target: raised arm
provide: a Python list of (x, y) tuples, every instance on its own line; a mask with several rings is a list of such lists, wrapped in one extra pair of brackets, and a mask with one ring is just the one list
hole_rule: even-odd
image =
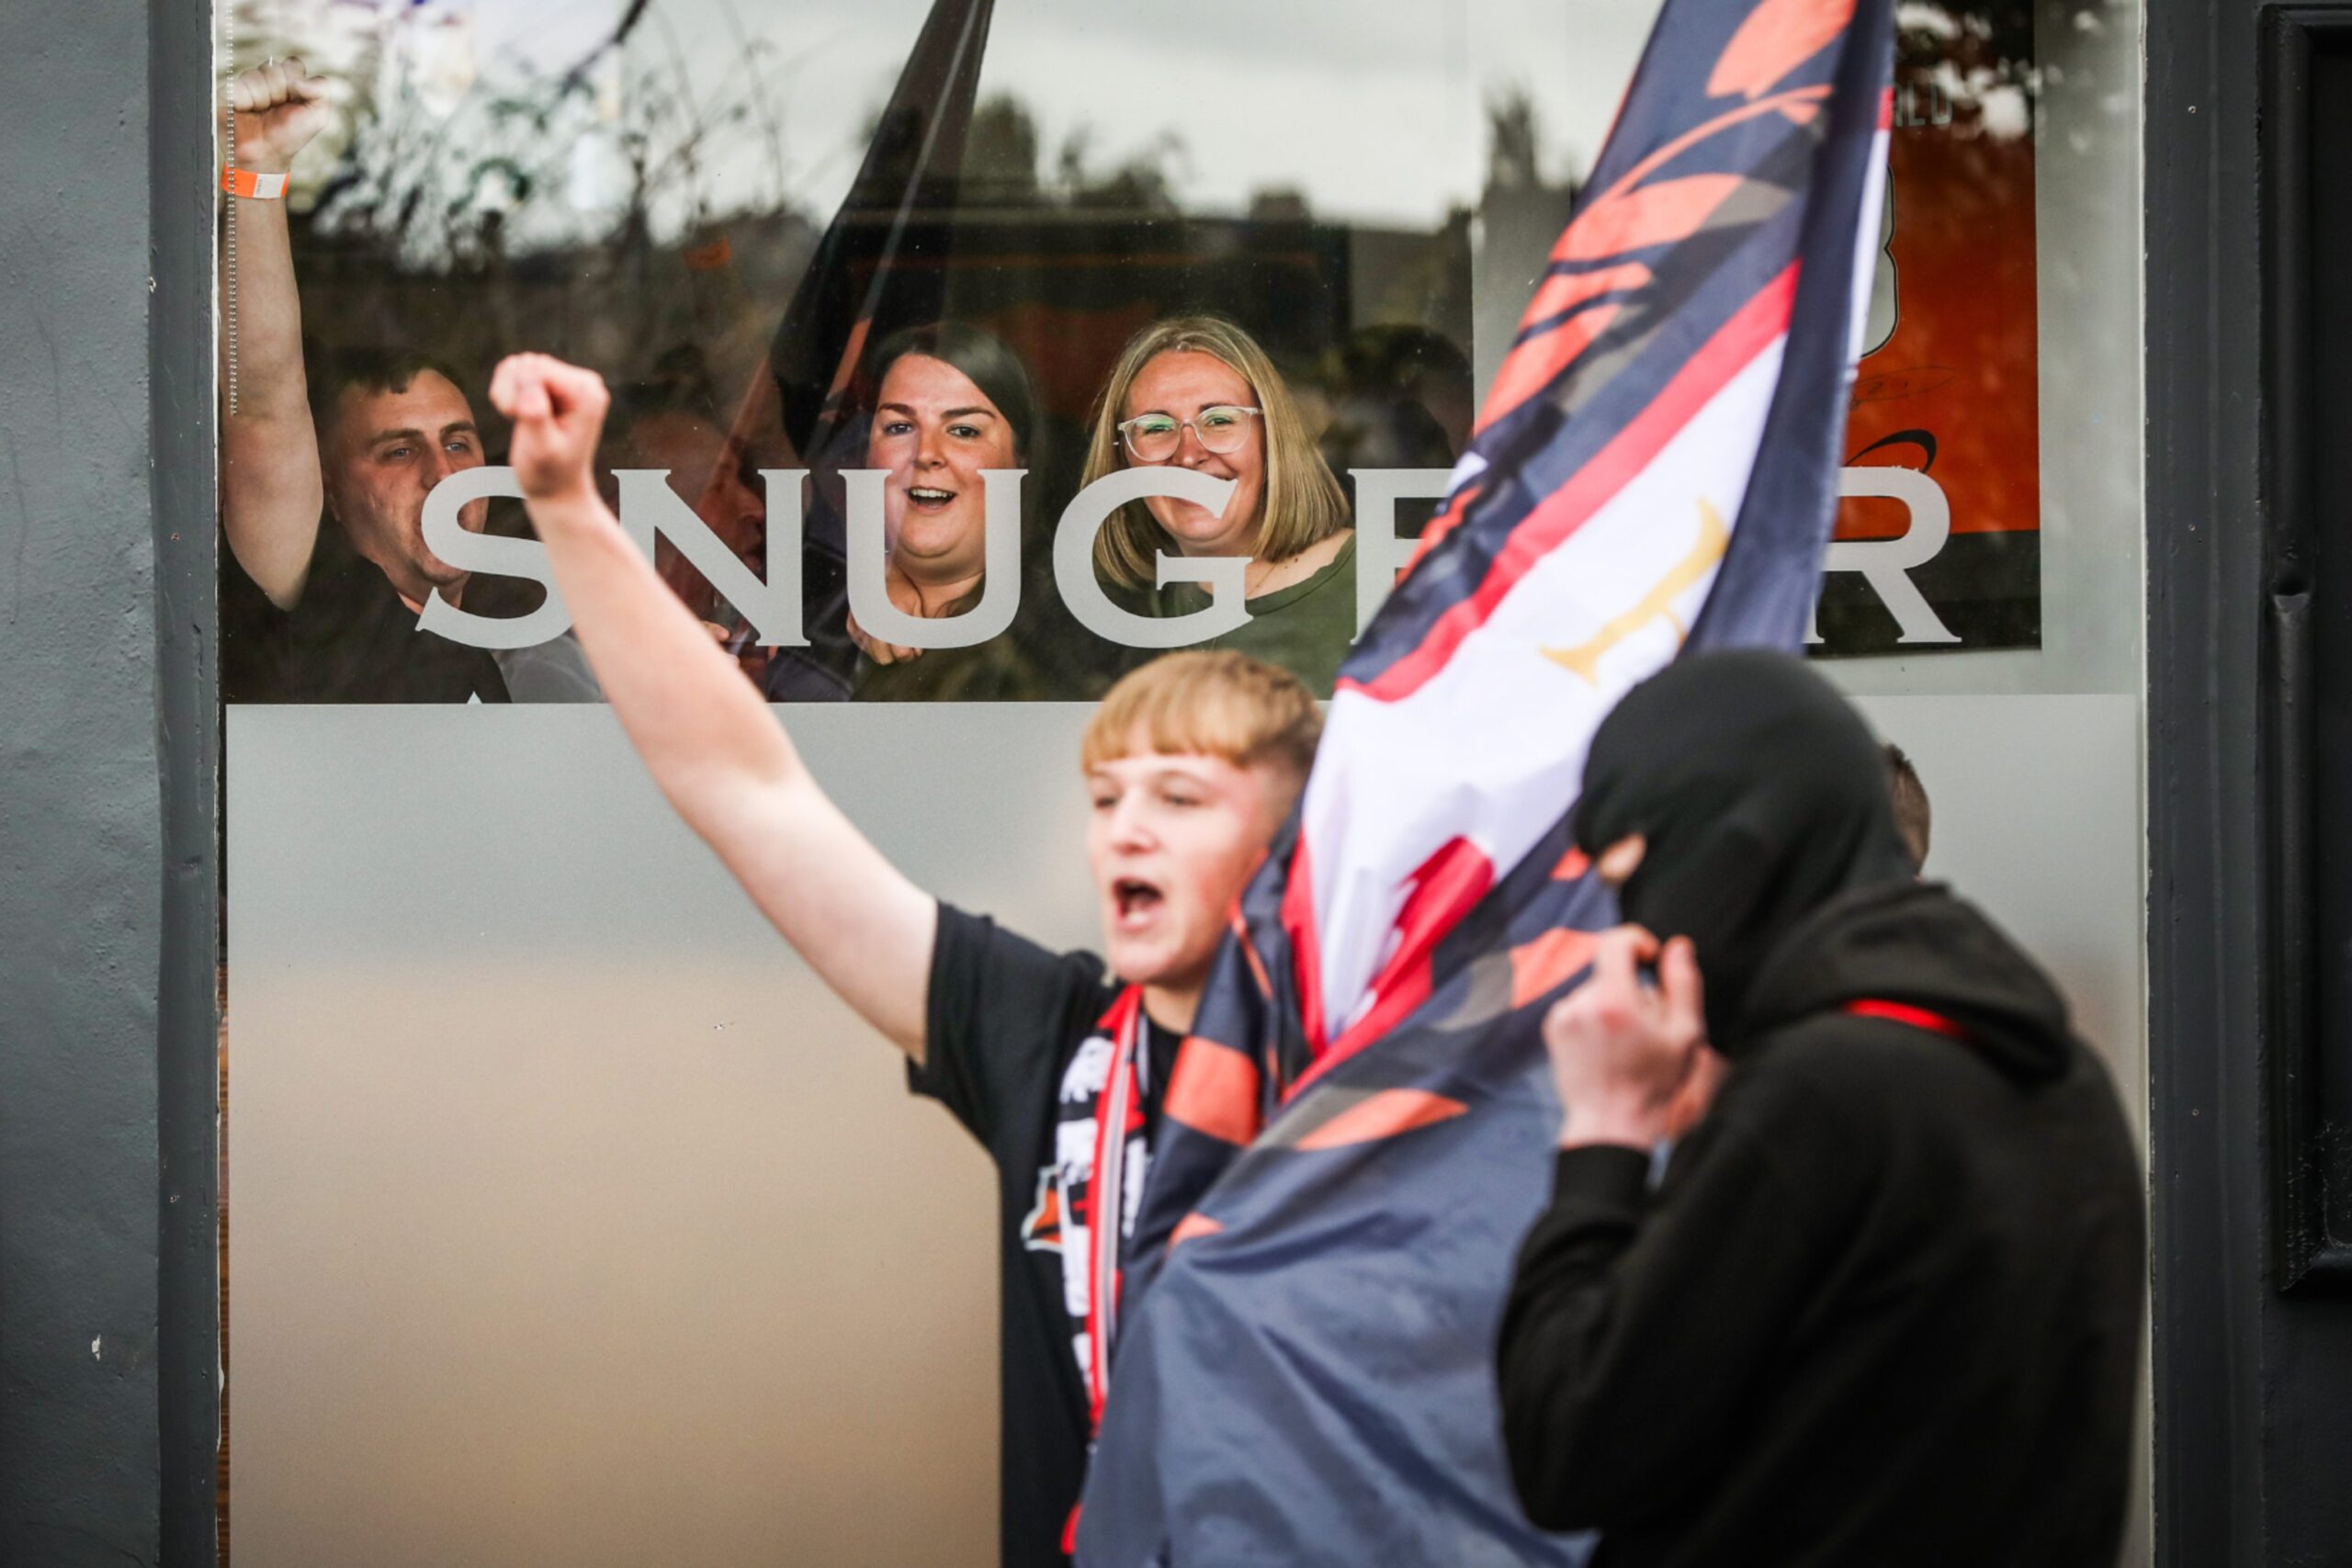
[[(231, 195), (221, 268), (223, 526), (229, 547), (246, 575), (278, 606), (290, 609), (300, 598), (322, 508), (322, 480), (302, 360), (300, 315), (284, 199)], [(324, 82), (305, 77), (300, 61), (288, 60), (248, 70), (230, 83), (237, 169), (262, 175), (281, 175), (325, 118)]]
[(596, 492), (589, 468), (609, 398), (600, 377), (542, 355), (519, 355), (502, 361), (492, 380), (491, 400), (514, 424), (510, 458), (586, 653), (610, 703), (661, 789), (684, 819), (715, 851), (777, 929), (837, 994), (909, 1055), (921, 1062), (937, 908), (877, 851), (822, 793), (768, 707), (625, 534)]

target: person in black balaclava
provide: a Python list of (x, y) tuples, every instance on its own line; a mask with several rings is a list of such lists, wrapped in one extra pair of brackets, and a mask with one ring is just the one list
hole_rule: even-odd
[[(2047, 976), (1980, 913), (1939, 886), (1917, 883), (1893, 814), (1882, 752), (1852, 708), (1793, 658), (1745, 651), (1688, 658), (1631, 693), (1595, 734), (1576, 823), (1578, 844), (1618, 888), (1625, 925), (1601, 938), (1591, 977), (1544, 1021), (1565, 1113), (1552, 1203), (1524, 1242), (1498, 1338), (1505, 1444), (1521, 1500), (1539, 1527), (1603, 1532), (1596, 1565), (2112, 1565), (2124, 1528), (2143, 1273), (2143, 1181), (2115, 1091)], [(1654, 1152), (1678, 1138), (1654, 1191)]]

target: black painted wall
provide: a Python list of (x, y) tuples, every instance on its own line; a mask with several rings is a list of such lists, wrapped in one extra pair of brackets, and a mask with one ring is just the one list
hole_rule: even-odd
[[(2326, 414), (2282, 367), (2311, 340), (2312, 319), (2288, 260), (2311, 231), (2291, 219), (2311, 165), (2278, 137), (2305, 91), (2276, 70), (2287, 33), (2313, 25), (2352, 26), (2352, 3), (2278, 6), (2255, 0), (2149, 0), (2146, 123), (2149, 609), (2150, 959), (2156, 1520), (2159, 1561), (2168, 1566), (2352, 1564), (2352, 1293), (2308, 1272), (2299, 1284), (2291, 1179), (2310, 1145), (2283, 1110), (2309, 1093), (2317, 1048), (2296, 1008), (2295, 873), (2315, 856), (2290, 827), (2310, 778), (2286, 738), (2312, 720), (2288, 694), (2299, 618), (2352, 597), (2352, 586), (2293, 547), (2299, 529), (2352, 529), (2352, 515), (2306, 506), (2308, 457), (2343, 446), (2352, 408)], [(2338, 292), (2352, 287), (2352, 255), (2315, 255), (2301, 288)], [(2318, 801), (2314, 828), (2343, 835), (2345, 802)], [(2308, 152), (2340, 172), (2346, 149), (2327, 145)], [(2340, 966), (2346, 953), (2321, 952), (2312, 962)]]
[[(211, 517), (209, 280), (209, 8), (198, 0), (157, 0), (156, 6), (16, 6), (0, 68), (0, 1562), (33, 1568), (211, 1561), (209, 1467), (213, 1404), (211, 1033), (213, 729), (209, 666)], [(150, 59), (161, 55), (174, 70), (151, 85)]]

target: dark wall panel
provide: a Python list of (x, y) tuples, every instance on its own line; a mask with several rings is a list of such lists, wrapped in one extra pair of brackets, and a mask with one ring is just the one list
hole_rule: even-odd
[[(187, 648), (202, 641), (209, 600), (157, 595), (159, 538), (209, 554), (209, 457), (159, 487), (151, 400), (151, 312), (171, 301), (183, 434), (209, 447), (209, 389), (190, 387), (187, 360), (207, 333), (201, 227), (159, 257), (150, 190), (149, 12), (143, 6), (36, 6), (11, 12), (10, 47), (0, 54), (0, 99), (10, 106), (0, 185), (0, 1562), (52, 1568), (156, 1562), (161, 1555), (162, 1370), (184, 1359), (164, 1337), (158, 1289), (159, 1214), (185, 1205), (201, 1227), (210, 1212), (209, 1127), (174, 1203), (159, 1183), (158, 978), (165, 950), (164, 883), (168, 837), (181, 838), (177, 880), (209, 908), (210, 865), (203, 681)], [(198, 136), (178, 128), (187, 209), (206, 209), (205, 6), (178, 6)], [(159, 700), (159, 646), (170, 649), (179, 696), (168, 728)], [(183, 504), (160, 519), (154, 497), (175, 484)], [(166, 829), (166, 802), (184, 808), (178, 828)]]
[(161, 812), (160, 942), (156, 978), (158, 1420), (162, 1553), (164, 1568), (195, 1568), (215, 1562), (222, 1538), (215, 1507), (220, 1481), (221, 1369), (219, 1191), (220, 710), (218, 686), (215, 378), (212, 315), (215, 190), (212, 7), (182, 0), (148, 0), (149, 55), (147, 148), (150, 301), (147, 402), (153, 457), (150, 527), (155, 562), (153, 615), (157, 635), (155, 722)]
[(2147, 96), (2150, 973), (2157, 1532), (2161, 1563), (2340, 1563), (2352, 1550), (2352, 1294), (2346, 1294), (2335, 1163), (2352, 1045), (2340, 987), (2352, 917), (2333, 886), (2352, 865), (2341, 794), (2352, 759), (2345, 682), (2352, 681), (2352, 553), (2343, 539), (2344, 455), (2352, 412), (2340, 366), (2352, 256), (2344, 252), (2341, 70), (2326, 58), (2352, 46), (2352, 4), (2264, 5), (2253, 0), (2149, 0)]

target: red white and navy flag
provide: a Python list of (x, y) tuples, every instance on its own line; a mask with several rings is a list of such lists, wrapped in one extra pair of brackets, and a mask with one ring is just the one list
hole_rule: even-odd
[(1172, 1077), (1138, 1235), (1162, 1250), (1135, 1271), (1077, 1544), (1081, 1563), (1332, 1561), (1578, 1562), (1588, 1543), (1533, 1531), (1513, 1500), (1501, 1451), (1490, 1355), (1514, 1247), (1544, 1201), (1557, 1118), (1537, 1028), (1543, 1009), (1577, 975), (1613, 907), (1570, 847), (1567, 824), (1591, 733), (1623, 692), (1690, 647), (1800, 646), (1819, 578), (1879, 225), (1892, 47), (1892, 0), (1667, 0), (1619, 118), (1533, 296), (1444, 504), (1407, 574), (1345, 664), (1302, 805), (1250, 891)]

